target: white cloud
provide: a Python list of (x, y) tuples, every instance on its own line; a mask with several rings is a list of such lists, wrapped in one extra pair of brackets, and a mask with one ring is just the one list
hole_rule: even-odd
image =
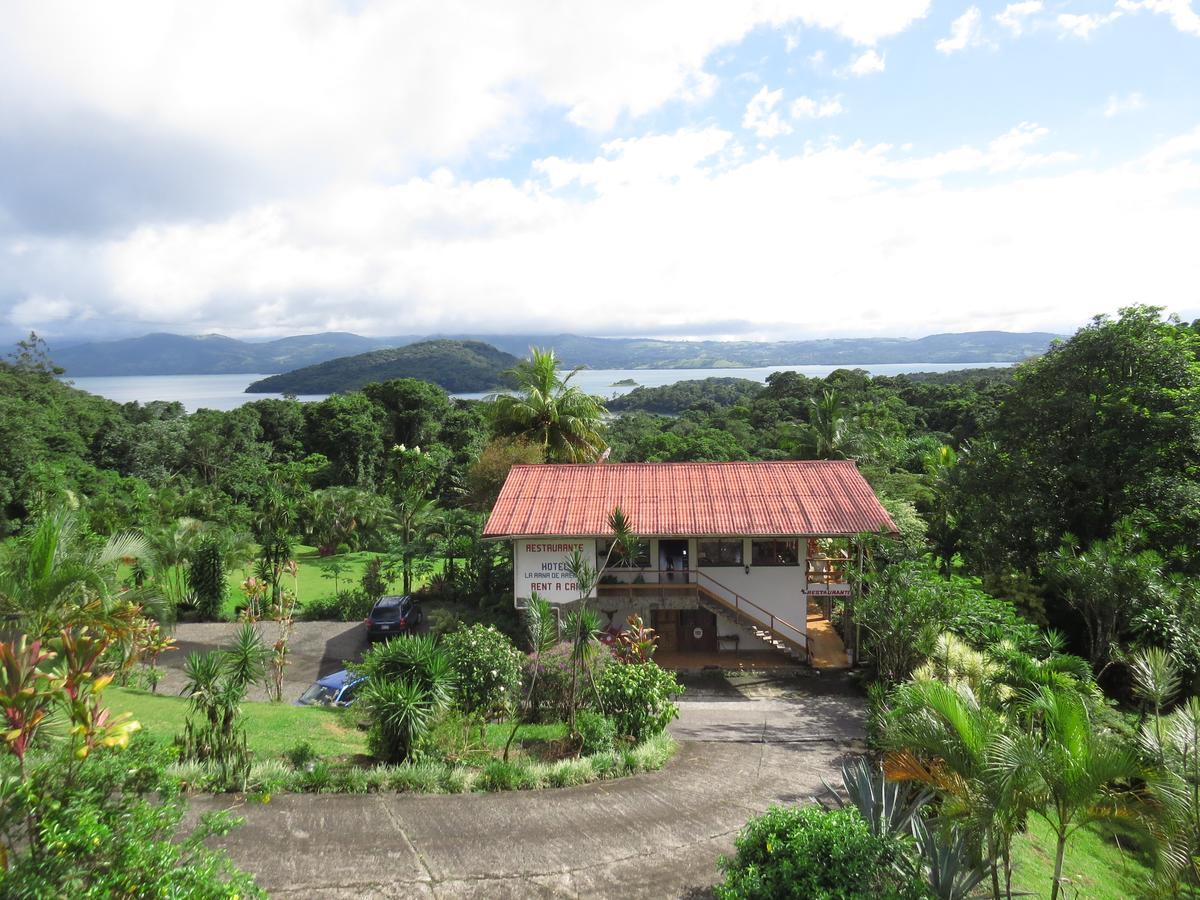
[(845, 111), (841, 103), (840, 97), (834, 97), (819, 101), (807, 96), (801, 96), (791, 103), (790, 112), (793, 119), (808, 119), (827, 118), (839, 115)]
[(881, 72), (885, 70), (885, 56), (873, 49), (868, 49), (854, 58), (841, 73), (850, 75), (861, 76)]
[(1124, 113), (1138, 111), (1145, 108), (1145, 99), (1141, 93), (1135, 91), (1124, 95), (1111, 94), (1109, 97), (1104, 110), (1105, 117), (1113, 117)]
[(1192, 7), (1191, 0), (1139, 0), (1118, 0), (1117, 7), (1122, 10), (1132, 12), (1144, 10), (1168, 16), (1174, 27), (1185, 34), (1200, 36), (1200, 15)]
[(1004, 10), (994, 16), (997, 23), (1007, 29), (1015, 36), (1021, 35), (1028, 26), (1027, 20), (1034, 15), (1042, 11), (1043, 7), (1042, 0), (1021, 0), (1021, 2), (1011, 3), (1006, 6)]
[(951, 32), (949, 37), (939, 39), (935, 45), (938, 51), (945, 54), (949, 54), (982, 45), (984, 41), (982, 29), (982, 13), (978, 7), (971, 6), (951, 24)]
[[(570, 330), (600, 333), (654, 328), (667, 321), (685, 322), (697, 332), (730, 318), (757, 322), (774, 337), (836, 333), (924, 333), (985, 328), (1061, 329), (1139, 299), (1178, 308), (1194, 306), (1200, 263), (1190, 243), (1200, 227), (1200, 128), (1183, 134), (1134, 160), (1100, 169), (1067, 164), (1069, 154), (1038, 152), (1046, 129), (1025, 123), (990, 142), (921, 157), (883, 145), (827, 144), (787, 156), (770, 153), (738, 161), (730, 134), (711, 128), (611, 142), (596, 159), (544, 161), (528, 183), (461, 180), (444, 171), (394, 185), (333, 190), (314, 198), (245, 211), (218, 223), (146, 227), (107, 243), (97, 261), (106, 314), (122, 319), (161, 320), (167, 311), (194, 331), (229, 329), (263, 334), (340, 328), (378, 334), (450, 331)], [(43, 296), (70, 297), (48, 278)], [(31, 255), (54, 252), (43, 242)]]
[[(201, 6), (164, 0), (117, 0), (101, 5), (42, 0), (8, 6), (0, 39), (0, 82), (42, 87), (27, 94), (23, 112), (42, 115), (91, 113), (119, 121), (146, 120), (160, 129), (235, 152), (278, 158), (303, 147), (304, 166), (404, 168), (413, 160), (459, 154), (487, 136), (518, 129), (529, 113), (545, 106), (564, 109), (572, 123), (603, 132), (623, 114), (643, 115), (672, 100), (707, 96), (714, 82), (704, 63), (715, 49), (737, 43), (755, 28), (796, 24), (828, 31), (865, 47), (898, 33), (926, 14), (930, 0), (874, 0), (855, 4), (836, 0), (785, 0), (697, 5), (689, 0), (618, 0), (604, 4), (547, 4), (534, 0), (479, 5), (460, 0), (418, 0), (401, 4), (372, 0), (355, 3), (214, 0)], [(4, 95), (5, 106), (20, 105), (15, 91)]]
[(1056, 19), (1058, 26), (1066, 33), (1082, 39), (1087, 39), (1097, 30), (1117, 20), (1122, 14), (1119, 9), (1106, 14), (1059, 14)]
[(770, 138), (790, 133), (792, 129), (784, 120), (776, 108), (782, 98), (783, 90), (771, 91), (764, 85), (747, 105), (741, 127), (753, 131), (759, 138)]

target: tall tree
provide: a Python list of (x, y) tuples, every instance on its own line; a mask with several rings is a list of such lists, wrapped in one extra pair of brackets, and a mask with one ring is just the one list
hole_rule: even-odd
[(1040, 555), (1054, 550), (1065, 532), (1075, 535), (1083, 547), (1110, 536), (1118, 520), (1136, 514), (1144, 518), (1152, 545), (1163, 551), (1200, 530), (1200, 418), (1195, 412), (1200, 406), (1200, 335), (1170, 319), (1165, 321), (1160, 308), (1142, 306), (1123, 309), (1118, 319), (1100, 316), (1040, 358), (1021, 366), (1007, 395), (971, 454), (962, 460), (963, 476), (957, 500), (968, 555), (981, 570), (1037, 570)]
[(583, 462), (597, 459), (605, 445), (601, 432), (604, 407), (600, 399), (587, 394), (569, 383), (583, 367), (577, 367), (564, 376), (559, 375), (561, 364), (553, 350), (530, 349), (530, 356), (507, 373), (516, 383), (516, 393), (496, 395), (494, 399), (494, 426), (497, 434), (522, 437), (541, 445), (549, 461), (566, 462)]

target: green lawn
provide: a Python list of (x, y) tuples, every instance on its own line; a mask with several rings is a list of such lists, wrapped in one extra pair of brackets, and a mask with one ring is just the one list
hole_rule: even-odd
[[(1111, 826), (1097, 824), (1077, 831), (1067, 843), (1064, 866), (1066, 897), (1094, 900), (1119, 900), (1144, 894), (1151, 874), (1151, 863), (1132, 830), (1120, 825)], [(1028, 833), (1018, 837), (1014, 845), (1014, 889), (1028, 892), (1035, 897), (1049, 897), (1053, 875), (1055, 838), (1051, 830), (1041, 819), (1030, 816)]]
[[(259, 759), (276, 757), (305, 740), (323, 757), (340, 757), (366, 753), (366, 734), (356, 728), (354, 722), (340, 711), (324, 708), (247, 701), (242, 706), (249, 747)], [(169, 740), (182, 731), (187, 707), (186, 700), (176, 697), (153, 694), (144, 691), (111, 687), (103, 695), (115, 713), (128, 712), (158, 739)]]
[[(325, 577), (326, 567), (337, 561), (346, 568), (337, 578), (337, 587), (343, 590), (358, 586), (369, 560), (380, 554), (364, 551), (320, 557), (317, 548), (305, 545), (296, 545), (294, 551), (298, 572), (296, 580), (286, 575), (283, 584), (288, 588), (296, 591), (301, 605), (308, 601), (332, 597), (336, 595), (335, 580)], [(232, 618), (236, 606), (242, 605), (245, 601), (240, 585), (255, 570), (252, 564), (243, 568), (232, 569), (227, 576), (229, 591), (224, 611), (226, 616)]]
[[(358, 729), (352, 716), (346, 712), (333, 709), (247, 701), (242, 706), (249, 747), (259, 760), (277, 757), (306, 740), (320, 756), (329, 759), (367, 753), (365, 732)], [(104, 696), (114, 713), (130, 712), (156, 739), (167, 740), (182, 732), (187, 708), (186, 699), (138, 690), (109, 687)], [(563, 739), (566, 735), (566, 723), (557, 722), (542, 724), (522, 724), (514, 744), (544, 743)], [(509, 737), (511, 724), (494, 723), (488, 726), (485, 743), (493, 750), (501, 750)]]
[[(359, 586), (369, 560), (382, 555), (368, 550), (320, 557), (317, 548), (305, 545), (295, 545), (293, 557), (297, 563), (298, 574), (294, 581), (289, 575), (284, 578), (285, 587), (296, 591), (301, 606), (310, 601), (335, 597), (337, 589), (345, 590)], [(232, 618), (236, 607), (244, 603), (244, 596), (240, 586), (243, 580), (253, 574), (253, 565), (231, 570), (227, 577), (230, 592), (223, 611), (227, 618)], [(416, 579), (416, 585), (420, 586), (434, 573), (440, 572), (444, 566), (444, 560), (437, 559), (431, 573)], [(336, 583), (332, 576), (326, 577), (327, 568), (335, 562), (345, 567), (339, 574)], [(399, 591), (400, 583), (398, 578), (391, 586), (390, 590)]]

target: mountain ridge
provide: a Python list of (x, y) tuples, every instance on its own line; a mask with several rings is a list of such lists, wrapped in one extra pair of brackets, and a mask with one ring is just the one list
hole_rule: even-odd
[(121, 340), (76, 344), (58, 349), (51, 345), (51, 357), (71, 376), (270, 374), (288, 372), (334, 359), (431, 340), (480, 341), (522, 358), (531, 346), (553, 347), (567, 366), (584, 365), (594, 368), (736, 368), (774, 365), (1015, 362), (1043, 352), (1058, 335), (1042, 332), (979, 331), (934, 334), (919, 338), (829, 338), (783, 341), (689, 341), (648, 338), (602, 338), (564, 333), (551, 335), (519, 334), (400, 335), (371, 338), (343, 331), (289, 336), (263, 342), (251, 342), (216, 334), (193, 336), (159, 332)]

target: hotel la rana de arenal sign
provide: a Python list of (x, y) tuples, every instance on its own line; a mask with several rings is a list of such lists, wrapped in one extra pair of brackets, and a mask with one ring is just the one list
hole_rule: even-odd
[[(534, 591), (550, 602), (563, 602), (579, 599), (579, 585), (567, 566), (572, 552), (578, 549), (587, 563), (594, 568), (596, 564), (596, 549), (594, 539), (551, 538), (522, 539), (515, 542), (514, 568), (515, 572), (515, 593), (518, 598), (528, 599)], [(590, 596), (595, 597), (594, 588)]]

